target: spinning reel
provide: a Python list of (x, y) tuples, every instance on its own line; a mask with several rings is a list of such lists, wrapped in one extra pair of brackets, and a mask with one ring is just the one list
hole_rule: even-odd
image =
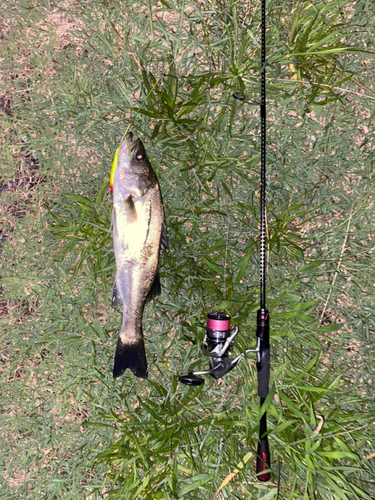
[[(239, 331), (239, 327), (234, 325), (230, 326), (230, 316), (224, 312), (216, 311), (207, 314), (207, 324), (206, 331), (201, 348), (204, 354), (209, 357), (210, 367), (208, 370), (192, 371), (185, 375), (179, 377), (179, 381), (185, 385), (196, 386), (204, 384), (204, 380), (200, 375), (209, 375), (216, 379), (223, 377), (239, 363), (243, 357), (242, 354), (232, 360), (228, 357), (231, 355), (233, 346), (237, 338)], [(259, 348), (246, 350), (246, 352), (254, 351), (258, 352)]]

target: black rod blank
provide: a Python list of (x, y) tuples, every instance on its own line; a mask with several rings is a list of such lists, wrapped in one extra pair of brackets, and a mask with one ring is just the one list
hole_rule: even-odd
[(260, 298), (260, 308), (265, 310), (266, 304), (266, 44), (265, 40), (266, 24), (266, 4), (265, 0), (262, 0), (261, 45), (261, 103), (260, 107), (261, 123), (261, 185), (260, 208)]

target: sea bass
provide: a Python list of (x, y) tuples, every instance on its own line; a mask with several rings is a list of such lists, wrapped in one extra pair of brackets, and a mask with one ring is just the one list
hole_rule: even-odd
[(148, 370), (142, 330), (142, 318), (145, 302), (161, 293), (158, 267), (160, 251), (168, 248), (168, 239), (163, 206), (159, 183), (148, 159), (142, 140), (134, 138), (132, 133), (128, 133), (117, 151), (114, 161), (114, 172), (111, 176), (111, 187), (113, 191), (113, 235), (116, 264), (116, 275), (112, 295), (112, 306), (123, 304), (123, 320), (118, 339), (113, 368), (113, 378), (119, 377), (128, 367), (137, 377), (146, 378)]

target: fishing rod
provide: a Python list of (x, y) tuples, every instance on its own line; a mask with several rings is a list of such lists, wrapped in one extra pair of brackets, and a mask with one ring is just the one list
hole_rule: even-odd
[[(261, 131), (260, 228), (260, 308), (257, 312), (256, 332), (257, 344), (255, 349), (247, 349), (246, 353), (255, 352), (257, 356), (258, 388), (258, 394), (261, 409), (269, 392), (270, 364), (269, 313), (266, 307), (266, 160), (266, 0), (262, 0), (261, 7), (261, 102), (250, 101), (251, 105), (260, 106)], [(242, 354), (233, 360), (229, 358), (240, 329), (236, 326), (230, 326), (230, 316), (224, 312), (214, 311), (207, 315), (206, 332), (201, 346), (203, 353), (209, 357), (210, 365), (209, 370), (192, 371), (185, 375), (179, 377), (179, 381), (186, 385), (198, 386), (203, 384), (204, 380), (200, 375), (209, 375), (216, 379), (221, 378), (236, 366), (244, 358)], [(261, 481), (268, 481), (271, 476), (269, 470), (271, 465), (270, 452), (267, 431), (267, 414), (264, 410), (260, 420), (259, 435), (257, 449), (256, 470), (257, 478)], [(241, 101), (245, 101), (244, 97), (236, 92), (233, 97)]]
[[(257, 353), (258, 387), (258, 395), (260, 398), (260, 406), (262, 407), (269, 391), (270, 361), (269, 324), (270, 319), (268, 310), (266, 308), (266, 0), (262, 0), (261, 11), (261, 103), (260, 107), (261, 123), (261, 168), (260, 221), (260, 308), (257, 313), (257, 334), (259, 351)], [(265, 471), (270, 468), (270, 452), (267, 433), (267, 416), (265, 411), (261, 417), (258, 444), (256, 470), (259, 480), (267, 482), (270, 478), (270, 473)]]

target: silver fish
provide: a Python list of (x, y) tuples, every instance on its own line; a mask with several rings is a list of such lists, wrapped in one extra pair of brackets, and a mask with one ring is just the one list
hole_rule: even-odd
[(134, 138), (132, 133), (128, 133), (119, 150), (113, 178), (113, 235), (116, 264), (116, 275), (112, 295), (112, 306), (123, 304), (123, 320), (118, 339), (113, 368), (113, 378), (119, 377), (128, 367), (137, 377), (146, 378), (148, 369), (142, 330), (142, 319), (145, 302), (160, 294), (160, 281), (158, 268), (160, 251), (168, 248), (168, 240), (162, 199), (158, 181), (149, 161), (142, 140)]

